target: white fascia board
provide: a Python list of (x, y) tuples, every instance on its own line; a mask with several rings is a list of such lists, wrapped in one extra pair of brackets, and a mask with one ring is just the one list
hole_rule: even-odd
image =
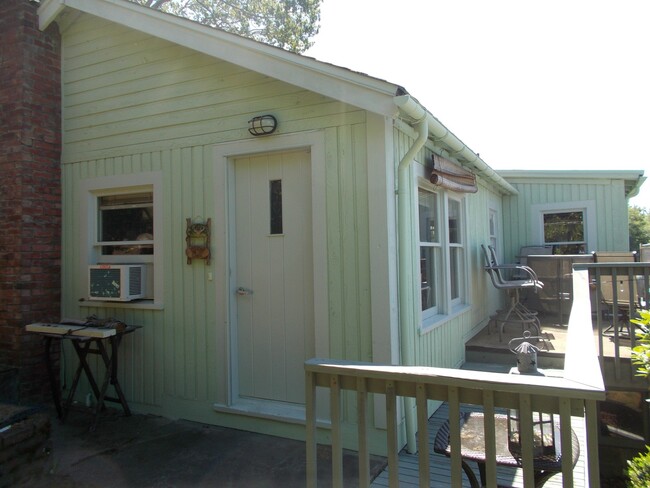
[(42, 31), (46, 29), (56, 18), (65, 7), (64, 0), (42, 0), (38, 9), (39, 21), (39, 29)]
[(637, 180), (643, 176), (644, 170), (497, 170), (498, 174), (505, 178), (513, 179), (517, 178), (528, 179), (547, 179), (551, 178), (556, 179), (610, 179)]
[(290, 52), (182, 18), (144, 7), (125, 0), (45, 0), (39, 9), (42, 27), (54, 21), (64, 7), (70, 8), (102, 18), (211, 56), (243, 67), (259, 73), (384, 116), (396, 117), (398, 112), (393, 101), (398, 86), (387, 82)]
[(623, 180), (625, 187), (626, 198), (631, 198), (638, 195), (641, 187), (647, 179), (644, 175), (644, 170), (501, 170), (497, 171), (500, 176), (511, 183), (520, 182), (529, 182), (535, 180), (544, 180), (556, 182), (571, 180), (579, 180), (584, 182), (591, 181), (595, 184), (608, 184), (613, 180)]

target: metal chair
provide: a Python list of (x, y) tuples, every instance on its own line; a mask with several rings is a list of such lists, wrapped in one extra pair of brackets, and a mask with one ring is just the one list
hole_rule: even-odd
[[(611, 275), (601, 275), (599, 280), (600, 300), (611, 312), (612, 323), (603, 331), (603, 335), (610, 335), (627, 337), (631, 336), (630, 316), (639, 305), (639, 295), (637, 289), (637, 278), (626, 270), (621, 273), (615, 269)], [(594, 263), (635, 263), (637, 256), (635, 252), (593, 252)]]
[[(553, 246), (546, 246), (540, 245), (538, 246), (525, 246), (521, 247), (519, 253), (516, 257), (518, 260), (518, 264), (532, 268), (528, 262), (528, 256), (538, 256), (542, 255), (545, 256), (553, 254)], [(516, 275), (512, 278), (525, 279), (529, 276), (525, 273), (522, 275)]]
[[(535, 294), (545, 286), (543, 282), (539, 278), (536, 271), (531, 267), (524, 263), (510, 264), (500, 264), (498, 260), (496, 249), (492, 246), (488, 246), (492, 262), (501, 268), (497, 270), (497, 275), (502, 283), (525, 282), (523, 287), (527, 291), (532, 290)], [(528, 309), (524, 304), (520, 294), (517, 307), (521, 313), (536, 317), (539, 312)], [(508, 268), (514, 269), (510, 274), (510, 280), (504, 279), (502, 271)], [(528, 282), (534, 281), (534, 286)]]
[[(501, 343), (503, 339), (503, 330), (506, 323), (520, 323), (523, 331), (532, 327), (536, 329), (536, 333), (532, 334), (539, 336), (541, 332), (540, 322), (535, 311), (531, 311), (521, 303), (520, 294), (521, 290), (532, 290), (536, 292), (543, 288), (543, 283), (539, 281), (536, 274), (530, 267), (514, 264), (499, 264), (494, 248), (481, 245), (486, 263), (484, 268), (488, 273), (495, 288), (505, 290), (509, 298), (509, 305), (508, 309), (498, 314), (495, 319)], [(511, 274), (515, 274), (526, 277), (522, 279), (505, 278), (506, 272)]]
[(524, 246), (520, 248), (520, 251), (518, 256), (519, 260), (519, 264), (526, 266), (528, 265), (527, 260), (528, 256), (535, 255), (553, 255), (553, 247), (546, 245), (541, 245), (539, 246)]

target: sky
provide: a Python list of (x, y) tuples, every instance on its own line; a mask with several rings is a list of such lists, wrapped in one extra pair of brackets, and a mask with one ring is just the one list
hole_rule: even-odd
[(513, 169), (642, 170), (648, 178), (639, 196), (630, 200), (630, 204), (650, 208), (650, 0), (588, 0), (322, 0), (321, 27), (306, 55), (403, 86), (414, 97), (493, 169)]

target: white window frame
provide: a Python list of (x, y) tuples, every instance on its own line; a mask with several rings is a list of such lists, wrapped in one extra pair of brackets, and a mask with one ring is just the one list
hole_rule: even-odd
[[(446, 297), (449, 301), (449, 305), (448, 309), (454, 310), (465, 304), (466, 297), (467, 279), (466, 265), (467, 257), (466, 234), (465, 230), (466, 224), (466, 215), (464, 203), (464, 199), (454, 196), (451, 192), (447, 192), (445, 200), (445, 219), (447, 234), (447, 238), (446, 243), (448, 247), (447, 254), (447, 261), (446, 272), (449, 274), (446, 281), (451, 294), (452, 284), (452, 249), (457, 249), (456, 253), (461, 255), (457, 260), (458, 269), (456, 274), (458, 281), (456, 285), (458, 296), (454, 297), (450, 295)], [(458, 214), (459, 223), (457, 231), (458, 235), (458, 242), (450, 242), (449, 222), (450, 212), (449, 208), (451, 201), (458, 203)]]
[[(438, 215), (440, 226), (439, 244), (441, 251), (441, 265), (436, 268), (436, 280), (437, 306), (423, 311), (421, 293), (418, 293), (418, 308), (421, 314), (420, 322), (423, 333), (440, 325), (465, 309), (469, 301), (468, 285), (469, 281), (468, 273), (467, 224), (466, 200), (464, 196), (435, 186), (422, 176), (418, 176), (415, 195), (415, 209), (417, 221), (419, 222), (419, 191), (427, 191), (437, 194), (439, 198), (438, 205)], [(459, 202), (460, 222), (458, 229), (460, 243), (449, 244), (449, 200)], [(451, 299), (451, 247), (459, 249), (461, 254), (458, 264), (460, 269), (457, 275), (459, 279), (458, 285), (458, 297)], [(419, 241), (419, 230), (416, 235), (418, 269), (416, 274), (418, 290), (422, 289), (419, 268), (420, 252), (422, 245), (431, 246), (431, 243), (423, 243)]]
[[(124, 240), (119, 241), (99, 240), (99, 235), (103, 226), (102, 222), (105, 217), (104, 211), (110, 209), (106, 208), (102, 209), (101, 203), (96, 202), (96, 216), (97, 214), (96, 239), (94, 246), (96, 254), (103, 263), (123, 262), (129, 254), (103, 254), (104, 247), (115, 248), (121, 248), (129, 246), (135, 247), (144, 245), (150, 247), (155, 251), (155, 242), (153, 239), (153, 233), (151, 239), (142, 239), (143, 235), (140, 235), (137, 240)], [(137, 191), (133, 188), (121, 189), (117, 191), (99, 191), (95, 193), (99, 202), (103, 197), (116, 196), (125, 196), (139, 194), (151, 194), (151, 203), (141, 204), (126, 204), (132, 208), (138, 208), (151, 207), (155, 218), (155, 209), (153, 201), (153, 187), (149, 185), (142, 187), (141, 191)], [(149, 255), (137, 253), (138, 262), (153, 262), (153, 254)]]
[(488, 209), (488, 232), (490, 244), (497, 252), (500, 248), (499, 229), (499, 211), (491, 206)]
[[(81, 305), (91, 307), (132, 308), (149, 308), (160, 309), (163, 305), (163, 265), (164, 261), (163, 238), (163, 219), (162, 174), (158, 172), (146, 172), (135, 174), (92, 178), (82, 181), (79, 205), (85, 214), (80, 230), (81, 250), (78, 271), (79, 281), (82, 285), (81, 298), (86, 299), (88, 294), (88, 265), (101, 263), (114, 264), (137, 264), (142, 263), (147, 265), (147, 299), (130, 302), (81, 301)], [(153, 219), (154, 231), (153, 239), (154, 253), (147, 255), (102, 255), (103, 243), (99, 241), (99, 197), (111, 195), (147, 192), (153, 192), (153, 201), (154, 215)]]
[[(418, 224), (417, 236), (418, 250), (417, 255), (419, 264), (421, 261), (421, 253), (423, 248), (428, 248), (432, 249), (435, 256), (434, 259), (438, 263), (435, 267), (435, 275), (431, 278), (435, 284), (434, 288), (435, 294), (435, 305), (425, 310), (422, 310), (422, 287), (421, 268), (418, 268), (417, 273), (420, 292), (418, 295), (419, 309), (421, 313), (423, 321), (429, 321), (440, 314), (440, 305), (443, 298), (442, 290), (440, 290), (440, 285), (443, 280), (442, 276), (444, 268), (443, 249), (442, 239), (446, 234), (440, 225), (438, 231), (438, 238), (437, 242), (421, 241), (419, 234), (419, 226)], [(418, 223), (420, 219), (419, 210), (419, 195), (420, 191), (424, 191), (436, 195), (437, 199), (437, 207), (436, 224), (442, 222), (442, 213), (443, 199), (439, 193), (418, 185), (418, 202), (417, 209)]]
[(531, 206), (532, 217), (531, 222), (531, 233), (534, 243), (543, 245), (546, 244), (544, 237), (544, 215), (550, 213), (579, 212), (583, 212), (583, 219), (585, 242), (585, 253), (591, 252), (596, 245), (597, 241), (596, 212), (596, 205), (594, 201), (577, 201), (575, 202), (563, 202), (547, 204), (539, 204)]

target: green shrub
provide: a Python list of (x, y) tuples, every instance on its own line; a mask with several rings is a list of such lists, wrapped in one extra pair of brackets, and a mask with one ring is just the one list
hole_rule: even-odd
[[(636, 336), (638, 345), (634, 347), (631, 353), (632, 361), (636, 366), (637, 370), (637, 376), (650, 377), (650, 311), (642, 309), (639, 313), (639, 318), (630, 321), (639, 326), (641, 330), (637, 331)], [(627, 460), (627, 486), (633, 488), (645, 488), (650, 486), (650, 446), (646, 446), (646, 452), (639, 454), (631, 460)]]
[(626, 473), (628, 478), (627, 482), (627, 486), (631, 488), (647, 488), (650, 484), (650, 446), (646, 446), (648, 452), (641, 453), (631, 460), (626, 461), (628, 466)]
[(632, 363), (637, 366), (637, 376), (650, 377), (650, 311), (646, 310), (639, 310), (639, 319), (632, 319), (631, 322), (639, 326), (641, 330), (636, 332), (637, 345), (633, 349), (631, 352)]

